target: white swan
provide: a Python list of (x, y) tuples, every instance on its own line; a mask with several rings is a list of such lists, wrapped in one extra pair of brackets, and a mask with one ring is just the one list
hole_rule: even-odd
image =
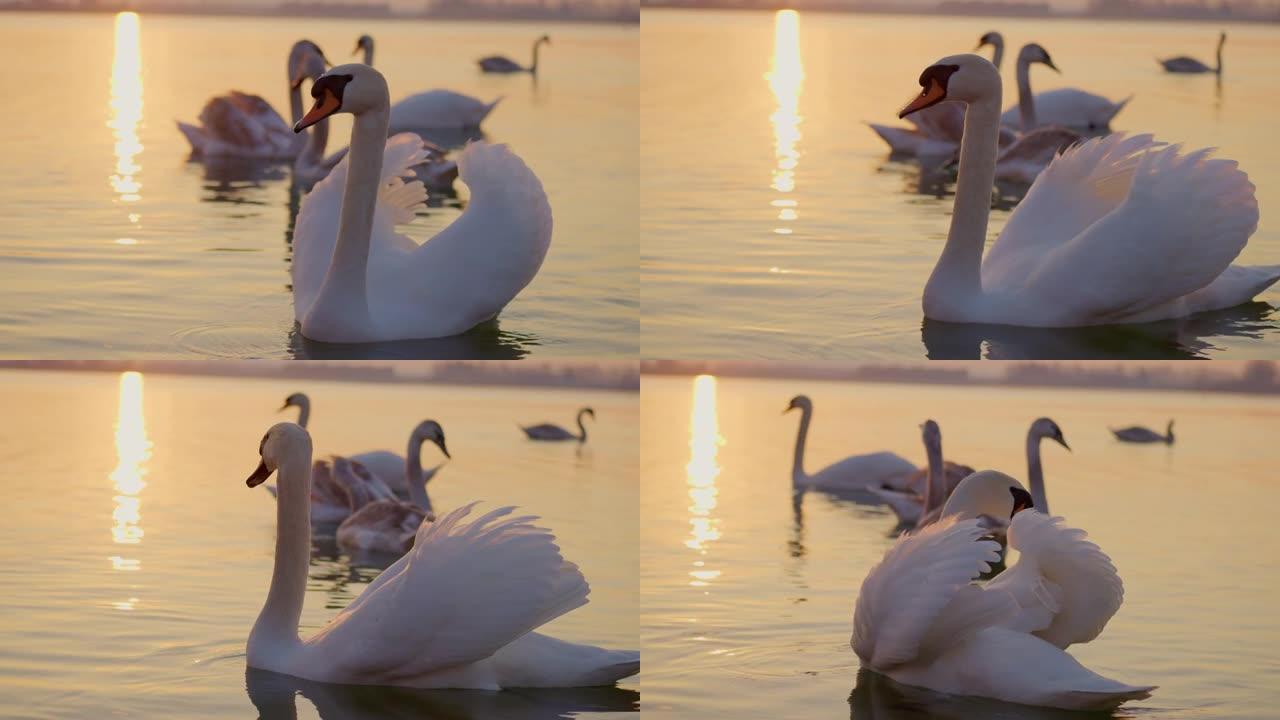
[(995, 164), (1001, 90), (1000, 77), (991, 63), (973, 54), (944, 58), (921, 74), (922, 94), (902, 111), (902, 116), (950, 98), (968, 104), (953, 216), (947, 241), (922, 296), (925, 317), (941, 321), (1045, 327), (1066, 327), (1156, 321), (1243, 304), (1280, 279), (1280, 266), (1243, 267), (1231, 265), (1257, 227), (1258, 213), (1253, 186), (1234, 161), (1208, 158), (1209, 150), (1186, 153), (1154, 143), (1149, 136), (1126, 137), (1118, 134), (1080, 144), (1057, 158), (1038, 178), (1015, 210), (989, 252), (983, 257)]
[[(1113, 102), (1104, 97), (1075, 88), (1061, 88), (1040, 93), (1035, 96), (1039, 111), (1039, 121), (1051, 125), (1058, 125), (1076, 129), (1105, 130), (1109, 128), (1111, 120), (1128, 104), (1132, 96), (1118, 102)], [(1001, 34), (993, 31), (983, 35), (979, 42), (978, 48), (988, 45), (993, 46), (993, 63), (998, 69), (1004, 53), (1004, 40)], [(1001, 118), (1001, 124), (1021, 128), (1021, 109), (1016, 105), (1007, 110)]]
[(498, 55), (488, 56), (476, 61), (483, 73), (500, 73), (504, 74), (526, 72), (536, 75), (539, 61), (539, 49), (542, 44), (552, 44), (549, 36), (544, 34), (534, 42), (532, 52), (532, 62), (527, 68), (506, 57)]
[[(421, 466), (421, 450), (424, 442), (429, 441), (436, 445), (447, 458), (451, 458), (446, 446), (442, 428), (434, 420), (420, 422), (411, 432), (408, 441), (406, 456), (401, 456), (387, 450), (376, 450), (343, 456), (367, 469), (400, 496), (411, 497), (414, 484), (411, 479), (416, 477), (420, 479), (425, 491), (425, 486), (444, 465), (439, 465), (424, 470)], [(308, 425), (311, 412), (311, 401), (305, 393), (297, 392), (287, 396), (277, 413), (293, 406), (299, 409), (297, 424), (306, 429)], [(429, 500), (421, 505), (426, 509), (431, 509)]]
[(909, 481), (908, 489), (898, 490), (886, 488), (873, 488), (872, 492), (883, 499), (897, 516), (900, 525), (910, 525), (918, 528), (936, 522), (947, 498), (962, 479), (972, 473), (972, 468), (954, 464), (944, 464), (940, 428), (931, 418), (921, 425), (922, 437), (926, 450), (928, 464), (923, 487), (917, 487)]
[[(501, 95), (489, 103), (467, 95), (450, 90), (436, 89), (403, 98), (390, 107), (389, 131), (461, 129), (477, 128), (502, 99)], [(366, 34), (358, 38), (355, 52), (364, 51), (363, 63), (372, 67), (374, 54), (374, 42), (372, 37)]]
[(1174, 421), (1170, 419), (1167, 424), (1166, 434), (1161, 434), (1141, 426), (1133, 426), (1120, 429), (1110, 429), (1118, 441), (1136, 443), (1163, 443), (1172, 445), (1175, 440), (1173, 430)]
[(587, 432), (583, 423), (583, 415), (588, 415), (595, 421), (594, 410), (588, 406), (579, 410), (576, 417), (579, 433), (575, 434), (557, 425), (546, 423), (530, 426), (520, 426), (522, 430), (530, 440), (541, 441), (562, 441), (575, 440), (580, 443), (584, 443), (587, 438)]
[(1226, 37), (1226, 33), (1221, 31), (1216, 52), (1216, 67), (1211, 67), (1196, 59), (1186, 56), (1181, 56), (1165, 59), (1156, 59), (1166, 72), (1194, 74), (1203, 73), (1214, 73), (1220, 76), (1222, 71), (1222, 52)]
[(292, 271), (295, 317), (305, 338), (327, 342), (356, 343), (457, 335), (495, 317), (536, 276), (551, 242), (552, 216), (545, 192), (535, 174), (505, 146), (474, 142), (459, 157), (460, 177), (472, 189), (469, 205), (458, 219), (422, 245), (395, 231), (395, 225), (409, 222), (425, 197), (420, 183), (400, 179), (423, 158), (422, 139), (409, 133), (387, 139), (388, 93), (383, 75), (367, 65), (351, 64), (332, 68), (311, 86), (315, 105), (294, 128), (299, 131), (339, 111), (354, 115), (350, 153), (303, 199), (294, 230)]
[(550, 531), (533, 525), (533, 516), (509, 517), (515, 508), (504, 506), (467, 523), (473, 504), (420, 527), (412, 550), (380, 574), (356, 599), (314, 635), (304, 640), (297, 635), (307, 582), (311, 543), (307, 502), (312, 451), (310, 435), (296, 424), (280, 423), (271, 428), (260, 443), (261, 462), (245, 483), (253, 488), (277, 470), (279, 493), (274, 569), (266, 601), (247, 639), (248, 666), (322, 682), (437, 688), (497, 689), (523, 687), (567, 687), (607, 685), (639, 672), (638, 651), (616, 651), (565, 642), (531, 631), (585, 604), (590, 588), (576, 565), (564, 560)]
[[(295, 158), (303, 149), (306, 140), (290, 132), (289, 124), (262, 97), (232, 90), (228, 95), (212, 97), (201, 110), (199, 126), (178, 121), (177, 125), (190, 144), (193, 156), (204, 158), (236, 158), (256, 160), (282, 160)], [(327, 63), (320, 48), (308, 40), (300, 40), (291, 47), (286, 67), (293, 121), (302, 115), (300, 87), (303, 80), (318, 75)]]
[[(1079, 530), (1065, 527), (1062, 519), (1031, 510), (1032, 498), (1015, 480), (995, 471), (983, 471), (966, 478), (947, 502), (940, 522), (899, 539), (864, 579), (855, 607), (851, 645), (862, 665), (904, 684), (950, 694), (986, 697), (1020, 704), (1078, 710), (1111, 709), (1129, 700), (1147, 698), (1155, 687), (1129, 685), (1095, 674), (1064, 651), (1069, 645), (1095, 640), (1123, 602), (1123, 584), (1111, 560)], [(1001, 557), (999, 543), (983, 537), (982, 516), (1011, 517), (1007, 543), (1020, 553), (1018, 562), (984, 586), (972, 582)]]
[(858, 490), (869, 491), (873, 488), (887, 487), (900, 489), (904, 487), (909, 477), (919, 469), (908, 460), (894, 453), (886, 451), (851, 456), (832, 464), (814, 474), (808, 474), (804, 469), (804, 453), (807, 436), (813, 413), (813, 403), (807, 396), (799, 395), (792, 399), (783, 414), (797, 408), (802, 411), (794, 452), (792, 474), (793, 486), (798, 489), (810, 489), (834, 491)]

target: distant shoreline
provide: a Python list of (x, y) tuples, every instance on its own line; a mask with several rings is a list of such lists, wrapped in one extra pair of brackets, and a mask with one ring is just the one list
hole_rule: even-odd
[(920, 16), (981, 19), (1092, 20), (1107, 22), (1117, 21), (1126, 22), (1149, 20), (1178, 22), (1229, 23), (1280, 23), (1280, 14), (1259, 16), (1213, 16), (1136, 14), (1128, 15), (1103, 15), (1083, 13), (1041, 12), (1008, 12), (1006, 8), (985, 12), (956, 12), (943, 8), (930, 8), (918, 10), (870, 6), (851, 6), (840, 2), (807, 3), (802, 7), (787, 3), (769, 0), (751, 4), (729, 5), (711, 0), (690, 0), (684, 3), (671, 0), (641, 0), (641, 9), (732, 11), (752, 11), (775, 12), (781, 10), (792, 10), (807, 14), (865, 15), (882, 16)]
[[(508, 7), (491, 14), (482, 12), (474, 13), (359, 13), (341, 12), (345, 7), (319, 5), (306, 7), (307, 15), (301, 16), (297, 7), (281, 7), (265, 8), (259, 12), (245, 12), (241, 9), (209, 7), (189, 10), (182, 8), (154, 8), (142, 9), (122, 7), (64, 8), (21, 4), (0, 4), (0, 12), (20, 12), (51, 15), (76, 14), (114, 15), (120, 12), (133, 12), (148, 16), (278, 18), (386, 20), (423, 20), (465, 22), (502, 22), (506, 23), (557, 22), (608, 25), (639, 25), (640, 15), (638, 7), (615, 15), (568, 15), (551, 12), (512, 13)], [(326, 7), (332, 8), (330, 12), (323, 12)]]

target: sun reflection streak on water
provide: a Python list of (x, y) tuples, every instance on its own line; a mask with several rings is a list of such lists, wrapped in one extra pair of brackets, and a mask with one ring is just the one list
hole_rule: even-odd
[(791, 234), (793, 229), (785, 224), (798, 219), (797, 200), (788, 196), (796, 188), (796, 172), (800, 157), (798, 144), (802, 136), (800, 127), (804, 118), (799, 113), (799, 103), (805, 77), (800, 46), (799, 15), (795, 10), (779, 10), (775, 16), (774, 50), (770, 69), (766, 77), (778, 105), (769, 118), (773, 126), (775, 145), (775, 166), (772, 171), (771, 187), (783, 196), (772, 201), (772, 206), (778, 210), (779, 225), (773, 231), (778, 234)]
[[(143, 97), (142, 68), (140, 46), (140, 18), (136, 12), (119, 12), (115, 19), (114, 51), (110, 86), (111, 90), (109, 127), (113, 130), (116, 163), (115, 170), (108, 180), (122, 202), (135, 203), (141, 199), (141, 183), (136, 179), (141, 167), (136, 157), (144, 150), (139, 138), (139, 127), (142, 121)], [(130, 223), (137, 224), (141, 216), (137, 212), (129, 214)]]
[[(146, 464), (150, 458), (152, 445), (147, 435), (143, 406), (143, 376), (137, 372), (125, 372), (120, 377), (117, 421), (115, 427), (115, 443), (117, 454), (117, 466), (108, 474), (116, 494), (113, 496), (112, 531), (113, 542), (117, 544), (134, 545), (141, 543), (144, 534), (141, 524), (141, 492), (145, 488)], [(114, 569), (127, 571), (140, 569), (140, 561), (117, 555), (109, 557)]]
[(717, 505), (718, 490), (716, 484), (720, 471), (718, 460), (719, 447), (725, 443), (719, 432), (717, 409), (717, 378), (709, 375), (700, 375), (694, 379), (692, 409), (690, 419), (690, 459), (686, 467), (688, 491), (691, 502), (689, 509), (691, 531), (685, 546), (698, 552), (700, 558), (693, 563), (695, 569), (689, 572), (692, 586), (704, 587), (720, 575), (720, 571), (706, 568), (705, 556), (710, 543), (721, 538), (720, 521), (713, 513)]

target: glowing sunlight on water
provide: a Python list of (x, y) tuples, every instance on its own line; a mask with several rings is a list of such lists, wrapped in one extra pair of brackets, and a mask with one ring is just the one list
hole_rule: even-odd
[[(118, 544), (139, 544), (144, 534), (140, 519), (141, 492), (145, 487), (146, 463), (151, 457), (151, 443), (147, 436), (143, 407), (143, 376), (136, 372), (125, 372), (120, 376), (118, 414), (115, 429), (115, 443), (118, 461), (109, 476), (115, 489), (112, 532), (114, 542)], [(119, 570), (136, 570), (141, 567), (138, 560), (112, 555), (113, 568)]]
[[(803, 119), (799, 113), (799, 101), (803, 86), (804, 72), (800, 51), (799, 14), (792, 10), (780, 10), (775, 15), (774, 50), (770, 69), (766, 76), (778, 106), (770, 117), (774, 133), (776, 166), (773, 170), (771, 187), (785, 196), (795, 190), (795, 174), (800, 155), (797, 146), (801, 137), (800, 126)], [(787, 197), (773, 199), (772, 204), (778, 211), (779, 226), (774, 231), (779, 234), (791, 234), (792, 230), (785, 224), (798, 218), (795, 199)]]
[[(115, 21), (114, 50), (111, 80), (110, 118), (107, 126), (112, 128), (115, 141), (116, 168), (108, 180), (122, 202), (133, 203), (141, 199), (140, 193), (141, 185), (136, 178), (141, 168), (136, 159), (143, 149), (138, 132), (142, 118), (143, 92), (140, 44), (140, 18), (135, 12), (122, 12), (117, 14)], [(136, 224), (141, 217), (136, 213), (130, 213), (131, 223)], [(134, 244), (126, 239), (117, 240), (117, 244)]]
[(720, 575), (720, 571), (706, 568), (704, 559), (708, 544), (720, 538), (719, 520), (711, 514), (716, 507), (718, 493), (716, 482), (720, 472), (717, 457), (723, 441), (719, 433), (716, 399), (717, 381), (714, 376), (702, 375), (694, 378), (692, 411), (690, 418), (690, 460), (686, 467), (691, 503), (689, 507), (691, 531), (685, 546), (698, 551), (700, 558), (693, 563), (695, 569), (690, 572), (692, 586), (705, 586)]

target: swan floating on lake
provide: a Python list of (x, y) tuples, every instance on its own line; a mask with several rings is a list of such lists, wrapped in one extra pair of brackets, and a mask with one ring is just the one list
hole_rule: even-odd
[(954, 210), (945, 247), (923, 291), (924, 316), (938, 321), (1044, 327), (1067, 327), (1157, 321), (1240, 305), (1280, 280), (1280, 266), (1232, 266), (1256, 229), (1259, 215), (1253, 185), (1233, 160), (1209, 158), (1209, 149), (1192, 152), (1154, 142), (1149, 135), (1128, 137), (1118, 133), (1070, 148), (1040, 174), (984, 258), (999, 127), (1000, 76), (989, 61), (972, 54), (947, 57), (925, 69), (920, 79), (922, 93), (901, 112), (903, 116), (946, 100), (959, 100), (967, 105)]
[(1170, 445), (1174, 443), (1174, 437), (1173, 428), (1174, 422), (1171, 418), (1167, 424), (1166, 434), (1161, 434), (1141, 426), (1133, 426), (1120, 429), (1110, 429), (1118, 441), (1135, 443), (1164, 443)]
[(1212, 73), (1221, 75), (1222, 69), (1222, 53), (1226, 38), (1226, 33), (1221, 31), (1216, 52), (1216, 67), (1211, 67), (1196, 59), (1186, 56), (1181, 56), (1165, 59), (1156, 59), (1166, 72), (1188, 74)]
[(784, 413), (799, 408), (802, 413), (795, 445), (792, 473), (793, 488), (833, 491), (869, 491), (873, 488), (885, 487), (903, 489), (909, 479), (918, 469), (914, 464), (897, 454), (886, 451), (850, 456), (810, 475), (804, 469), (804, 454), (807, 435), (813, 414), (813, 403), (807, 396), (799, 395), (792, 398)]
[[(393, 133), (408, 130), (432, 130), (477, 128), (503, 98), (499, 97), (488, 103), (467, 95), (450, 90), (436, 89), (405, 97), (390, 106), (389, 128)], [(355, 52), (364, 51), (363, 65), (373, 66), (374, 42), (372, 37), (366, 34), (358, 38)]]
[(563, 559), (552, 532), (534, 525), (533, 516), (513, 516), (514, 507), (502, 507), (469, 521), (473, 503), (419, 527), (412, 549), (378, 576), (366, 589), (319, 631), (304, 640), (297, 634), (307, 585), (311, 546), (310, 494), (311, 440), (306, 430), (289, 422), (272, 426), (260, 443), (261, 462), (245, 483), (252, 488), (279, 472), (274, 568), (266, 601), (247, 639), (248, 666), (321, 682), (435, 688), (499, 689), (526, 687), (576, 687), (608, 685), (639, 672), (639, 651), (615, 651), (563, 641), (532, 631), (588, 602), (589, 586), (576, 565)]
[(575, 440), (580, 443), (584, 443), (587, 438), (587, 432), (583, 423), (583, 415), (590, 416), (594, 421), (595, 417), (593, 408), (585, 407), (579, 410), (576, 417), (576, 421), (579, 431), (577, 435), (555, 424), (546, 423), (530, 426), (520, 426), (522, 430), (530, 440), (541, 441), (566, 441)]
[(541, 45), (551, 43), (549, 36), (544, 34), (534, 42), (532, 52), (532, 62), (527, 68), (506, 57), (498, 55), (490, 56), (479, 59), (477, 63), (481, 70), (486, 73), (500, 73), (504, 74), (526, 72), (536, 75), (539, 61), (539, 49)]
[[(989, 469), (966, 478), (947, 501), (939, 522), (900, 538), (864, 579), (855, 607), (851, 645), (862, 665), (900, 683), (950, 694), (984, 697), (1015, 703), (1075, 710), (1105, 710), (1148, 696), (1155, 687), (1124, 684), (1088, 670), (1064, 650), (1071, 645), (1095, 640), (1123, 603), (1123, 583), (1110, 559), (1083, 531), (1066, 527), (1062, 519), (1034, 511), (1030, 494), (1014, 479)], [(1008, 544), (1019, 552), (1019, 561), (983, 586), (972, 582), (1000, 558), (1000, 545), (986, 536), (981, 517), (1009, 518)]]
[(495, 317), (538, 273), (551, 241), (552, 216), (545, 192), (534, 173), (507, 147), (473, 141), (459, 157), (460, 177), (471, 189), (471, 201), (460, 217), (422, 245), (396, 231), (395, 225), (409, 223), (425, 198), (421, 183), (402, 180), (425, 157), (421, 139), (410, 132), (387, 139), (388, 91), (383, 75), (365, 64), (351, 64), (333, 67), (311, 86), (315, 105), (294, 128), (299, 131), (339, 111), (354, 115), (351, 151), (303, 200), (294, 229), (292, 271), (295, 316), (304, 337), (328, 343), (361, 343), (458, 335)]

